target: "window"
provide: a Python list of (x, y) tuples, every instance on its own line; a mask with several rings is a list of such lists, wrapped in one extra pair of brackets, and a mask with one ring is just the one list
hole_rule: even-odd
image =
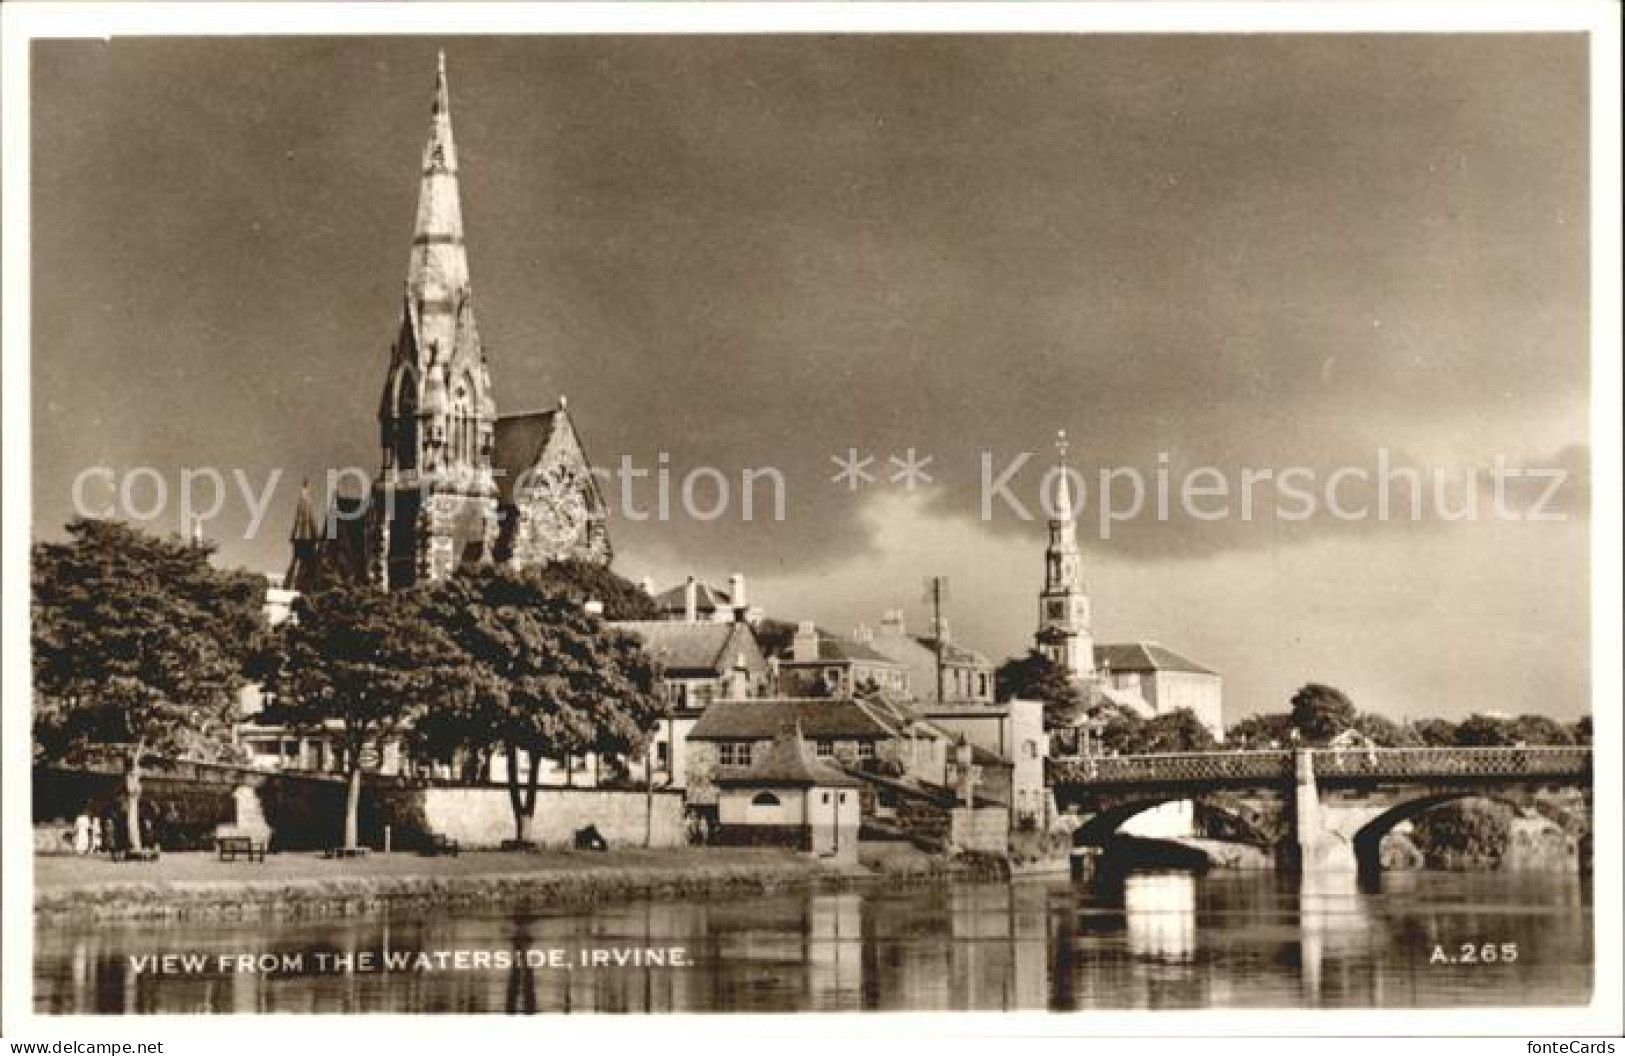
[(838, 794), (838, 803), (844, 805), (846, 802), (846, 792), (842, 792)]
[(780, 801), (777, 796), (769, 792), (761, 792), (754, 796), (751, 801), (751, 806), (770, 807), (776, 807), (781, 805)]
[(821, 795), (821, 802), (826, 805), (830, 803), (830, 794), (827, 792), (823, 792)]
[(655, 756), (656, 766), (663, 770), (669, 767), (670, 745), (665, 742), (658, 742), (655, 746)]
[(828, 740), (818, 740), (815, 747), (817, 758), (831, 758), (835, 754), (833, 741)]
[(1038, 756), (1038, 746), (1036, 741), (1030, 739), (1024, 742), (1024, 751), (1028, 759), (1036, 759)]
[(745, 766), (751, 763), (751, 745), (746, 742), (723, 742), (719, 749), (719, 764), (726, 766)]
[(871, 759), (875, 757), (875, 744), (871, 741), (859, 741), (857, 747), (857, 757), (860, 759)]

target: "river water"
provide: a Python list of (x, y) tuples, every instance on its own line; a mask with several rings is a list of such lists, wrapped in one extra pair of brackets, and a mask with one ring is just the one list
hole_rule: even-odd
[[(341, 919), (138, 924), (53, 924), (36, 935), (35, 1006), (40, 1013), (398, 1012), (443, 1013), (1131, 1009), (1254, 1007), (1436, 1007), (1581, 1004), (1592, 987), (1592, 920), (1590, 890), (1571, 874), (1386, 874), (1376, 890), (1360, 890), (1353, 877), (1302, 881), (1269, 873), (1138, 872), (1114, 879), (1035, 878), (1007, 883), (971, 882), (614, 905), (584, 909), (390, 913)], [(666, 965), (591, 967), (592, 957), (637, 958), (646, 948), (660, 951)], [(163, 954), (196, 957), (158, 971)]]

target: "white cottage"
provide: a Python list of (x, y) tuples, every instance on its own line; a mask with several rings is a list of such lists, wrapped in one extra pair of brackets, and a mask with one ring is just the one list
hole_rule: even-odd
[(805, 743), (799, 724), (786, 726), (764, 751), (758, 751), (749, 766), (716, 778), (718, 817), (717, 843), (739, 846), (784, 846), (843, 863), (856, 862), (861, 815), (859, 793), (861, 782), (835, 766), (817, 759)]

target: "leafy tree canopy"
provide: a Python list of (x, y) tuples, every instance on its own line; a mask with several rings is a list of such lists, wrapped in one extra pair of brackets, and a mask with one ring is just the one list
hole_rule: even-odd
[(247, 572), (217, 570), (210, 562), (213, 547), (193, 545), (173, 535), (163, 539), (119, 522), (78, 518), (67, 525), (68, 541), (35, 545), (32, 568), (36, 757), (55, 760), (80, 758), (117, 745), (122, 753), (153, 752), (209, 759), (228, 757), (245, 663), (263, 629), (264, 580)]
[(997, 669), (995, 677), (996, 695), (1001, 702), (1015, 699), (1040, 700), (1045, 703), (1045, 727), (1069, 725), (1082, 715), (1087, 703), (1076, 681), (1068, 669), (1035, 649), (1021, 657), (1009, 659)]
[[(456, 644), (471, 693), (445, 701), (429, 725), (441, 742), (481, 756), (499, 750), (507, 751), (510, 790), (521, 835), (533, 808), (540, 759), (567, 762), (571, 756), (593, 753), (613, 759), (638, 753), (665, 711), (660, 671), (636, 636), (609, 627), (602, 618), (586, 610), (577, 595), (558, 587), (539, 571), (512, 571), (488, 566), (466, 569), (430, 588), (426, 598), (428, 615)], [(529, 762), (527, 788), (521, 797), (518, 786), (521, 756)]]
[(602, 603), (604, 619), (613, 621), (630, 620), (650, 620), (659, 618), (659, 611), (653, 599), (639, 586), (627, 580), (604, 565), (572, 559), (550, 563), (532, 572), (540, 583), (579, 602), (596, 601)]
[(1227, 729), (1226, 746), (1238, 749), (1266, 749), (1289, 747), (1292, 741), (1293, 728), (1290, 715), (1284, 713), (1267, 713), (1245, 717)]
[(1331, 686), (1311, 682), (1298, 690), (1291, 699), (1290, 722), (1307, 745), (1321, 745), (1355, 724), (1357, 713), (1355, 706), (1341, 690)]

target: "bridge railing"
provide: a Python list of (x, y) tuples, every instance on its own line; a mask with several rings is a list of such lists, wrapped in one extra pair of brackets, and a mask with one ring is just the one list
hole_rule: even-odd
[(1484, 747), (1411, 748), (1368, 749), (1364, 748), (1327, 748), (1313, 750), (1313, 766), (1317, 778), (1350, 777), (1435, 778), (1543, 776), (1568, 777), (1588, 775), (1591, 767), (1591, 749), (1583, 747), (1559, 746), (1488, 746)]
[[(1583, 747), (1491, 747), (1396, 748), (1323, 748), (1310, 750), (1316, 779), (1355, 778), (1452, 779), (1482, 777), (1585, 777), (1591, 770), (1591, 749)], [(1254, 780), (1273, 781), (1296, 777), (1295, 752), (1288, 750), (1248, 750), (1228, 752), (1171, 753), (1051, 760), (1050, 775), (1057, 784), (1111, 785), (1217, 783)]]
[(1170, 753), (1124, 756), (1086, 757), (1068, 760), (1056, 760), (1051, 763), (1051, 778), (1058, 783), (1097, 784), (1136, 784), (1249, 780), (1278, 780), (1292, 777), (1294, 773), (1293, 753), (1285, 750), (1245, 750), (1232, 752)]

